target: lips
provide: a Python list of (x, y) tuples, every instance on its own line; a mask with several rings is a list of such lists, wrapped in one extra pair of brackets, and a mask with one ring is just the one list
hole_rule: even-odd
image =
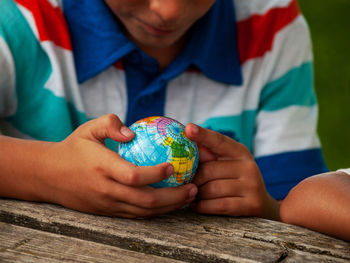
[(142, 25), (146, 30), (147, 31), (152, 34), (155, 35), (161, 36), (165, 36), (173, 34), (176, 30), (172, 29), (166, 29), (155, 27), (144, 22), (140, 21)]

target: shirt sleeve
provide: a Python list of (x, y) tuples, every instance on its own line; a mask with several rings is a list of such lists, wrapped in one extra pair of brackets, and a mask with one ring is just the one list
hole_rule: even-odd
[(3, 118), (12, 114), (15, 112), (17, 103), (15, 89), (15, 69), (13, 57), (7, 40), (7, 34), (9, 34), (5, 28), (6, 18), (4, 13), (6, 8), (4, 8), (0, 14), (0, 76), (0, 118)]
[(350, 168), (346, 169), (341, 169), (337, 170), (337, 171), (346, 173), (350, 175)]
[(254, 141), (253, 152), (264, 179), (268, 191), (275, 199), (283, 199), (294, 186), (307, 177), (328, 171), (324, 162), (319, 140), (316, 131), (317, 126), (318, 110), (313, 84), (313, 70), (311, 46), (311, 42), (308, 28), (303, 16), (299, 14), (297, 18), (276, 33), (271, 51), (263, 60), (265, 75), (264, 86), (261, 92), (256, 123), (256, 130)]

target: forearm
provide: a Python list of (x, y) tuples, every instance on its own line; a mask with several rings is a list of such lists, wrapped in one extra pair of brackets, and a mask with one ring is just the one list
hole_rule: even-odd
[(44, 199), (44, 193), (45, 189), (42, 189), (42, 182), (50, 168), (48, 163), (50, 150), (54, 143), (28, 140), (17, 139), (0, 135), (0, 196), (35, 201), (40, 201)]
[(302, 226), (347, 240), (350, 240), (350, 228), (349, 224), (350, 220), (350, 175), (338, 172), (334, 172), (315, 176), (305, 180), (295, 187), (288, 195), (281, 205), (280, 214), (282, 221)]

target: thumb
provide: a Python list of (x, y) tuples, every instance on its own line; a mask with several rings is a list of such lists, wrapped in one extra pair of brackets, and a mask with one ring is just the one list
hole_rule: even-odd
[(86, 123), (81, 127), (82, 131), (82, 135), (90, 139), (96, 140), (102, 142), (106, 139), (109, 138), (115, 141), (122, 142), (129, 141), (133, 139), (135, 135), (133, 131), (123, 124), (117, 115), (113, 114), (107, 114)]

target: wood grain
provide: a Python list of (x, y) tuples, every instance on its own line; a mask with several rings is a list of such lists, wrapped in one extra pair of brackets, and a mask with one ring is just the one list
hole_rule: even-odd
[(102, 263), (111, 262), (120, 263), (131, 262), (140, 263), (149, 262), (172, 263), (181, 262), (172, 259), (155, 256), (122, 249), (89, 241), (85, 241), (78, 239), (17, 226), (11, 225), (4, 223), (0, 223), (0, 262), (4, 263), (9, 262), (44, 263), (51, 262), (57, 263), (74, 262), (91, 262)]
[(295, 226), (288, 225), (273, 221), (255, 218), (236, 218), (201, 215), (182, 210), (173, 213), (150, 219), (137, 220), (103, 217), (81, 213), (53, 205), (0, 199), (0, 221), (7, 223), (31, 228), (52, 233), (120, 248), (150, 255), (154, 255), (189, 262), (326, 262), (350, 262), (350, 243), (345, 242), (319, 233)]

